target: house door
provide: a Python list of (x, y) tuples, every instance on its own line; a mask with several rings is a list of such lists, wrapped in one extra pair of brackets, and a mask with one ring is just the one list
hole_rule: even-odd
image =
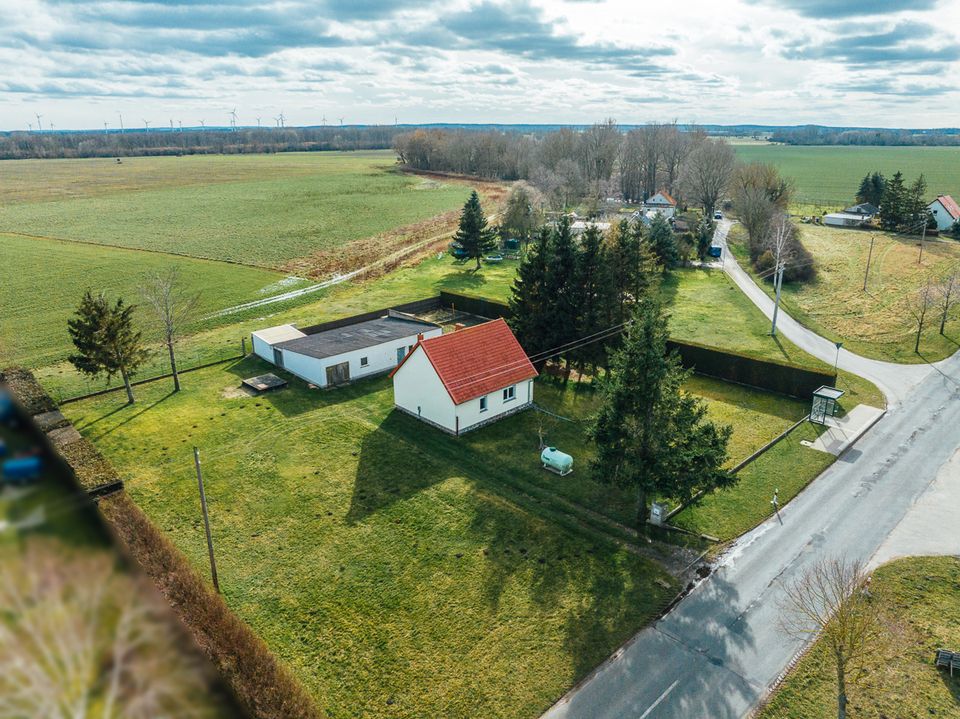
[(406, 349), (402, 347), (397, 349), (396, 353), (397, 357), (397, 364), (399, 364), (404, 358), (406, 354)]
[(344, 362), (327, 367), (326, 372), (327, 385), (337, 385), (346, 383), (350, 381), (349, 362)]
[(283, 357), (282, 352), (279, 348), (274, 348), (273, 350), (274, 364), (279, 367), (283, 368)]

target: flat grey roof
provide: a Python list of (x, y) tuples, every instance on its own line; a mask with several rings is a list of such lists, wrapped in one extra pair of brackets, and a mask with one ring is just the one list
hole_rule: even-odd
[(436, 324), (418, 320), (386, 316), (379, 318), (324, 331), (279, 343), (274, 346), (299, 354), (322, 359), (412, 336), (424, 331), (439, 328)]
[(844, 393), (844, 391), (834, 387), (826, 386), (822, 386), (814, 391), (813, 395), (830, 399), (839, 399)]

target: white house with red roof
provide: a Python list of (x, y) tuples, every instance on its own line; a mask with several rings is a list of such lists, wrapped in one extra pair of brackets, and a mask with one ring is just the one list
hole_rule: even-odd
[(434, 337), (420, 340), (392, 373), (395, 407), (449, 433), (456, 435), (472, 430), (529, 407), (533, 402), (534, 380), (538, 373), (504, 320), (499, 319)]
[(665, 190), (661, 190), (645, 200), (643, 204), (643, 209), (645, 213), (650, 212), (660, 212), (667, 219), (671, 218), (675, 215), (677, 204), (676, 200), (669, 195)]
[(942, 231), (950, 229), (957, 220), (960, 220), (960, 207), (956, 201), (949, 195), (941, 195), (928, 205), (928, 209), (932, 214), (936, 222), (938, 230)]

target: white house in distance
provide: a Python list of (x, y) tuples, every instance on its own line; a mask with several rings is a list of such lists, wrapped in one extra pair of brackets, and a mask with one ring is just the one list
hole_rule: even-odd
[(660, 212), (667, 219), (674, 217), (676, 211), (677, 203), (665, 190), (661, 190), (645, 200), (643, 204), (643, 209), (645, 213), (654, 212)]
[(436, 337), (443, 333), (440, 325), (420, 320), (410, 315), (391, 310), (386, 316), (335, 327), (307, 335), (290, 324), (252, 332), (253, 351), (259, 357), (319, 387), (337, 386), (364, 377), (387, 372), (396, 367), (419, 340), (425, 337)]
[(503, 318), (435, 337), (422, 339), (392, 373), (395, 407), (454, 436), (475, 429), (526, 408), (533, 403), (534, 379), (538, 374)]
[(936, 222), (938, 230), (942, 231), (950, 229), (955, 222), (960, 219), (960, 207), (954, 199), (949, 195), (941, 195), (928, 205), (928, 209), (932, 214)]

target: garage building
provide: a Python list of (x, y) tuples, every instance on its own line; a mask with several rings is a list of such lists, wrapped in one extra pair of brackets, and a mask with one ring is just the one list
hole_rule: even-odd
[(319, 387), (333, 386), (347, 383), (353, 380), (390, 371), (399, 364), (420, 339), (442, 335), (441, 326), (392, 310), (386, 316), (306, 334), (289, 324), (252, 332), (253, 350), (257, 356)]

